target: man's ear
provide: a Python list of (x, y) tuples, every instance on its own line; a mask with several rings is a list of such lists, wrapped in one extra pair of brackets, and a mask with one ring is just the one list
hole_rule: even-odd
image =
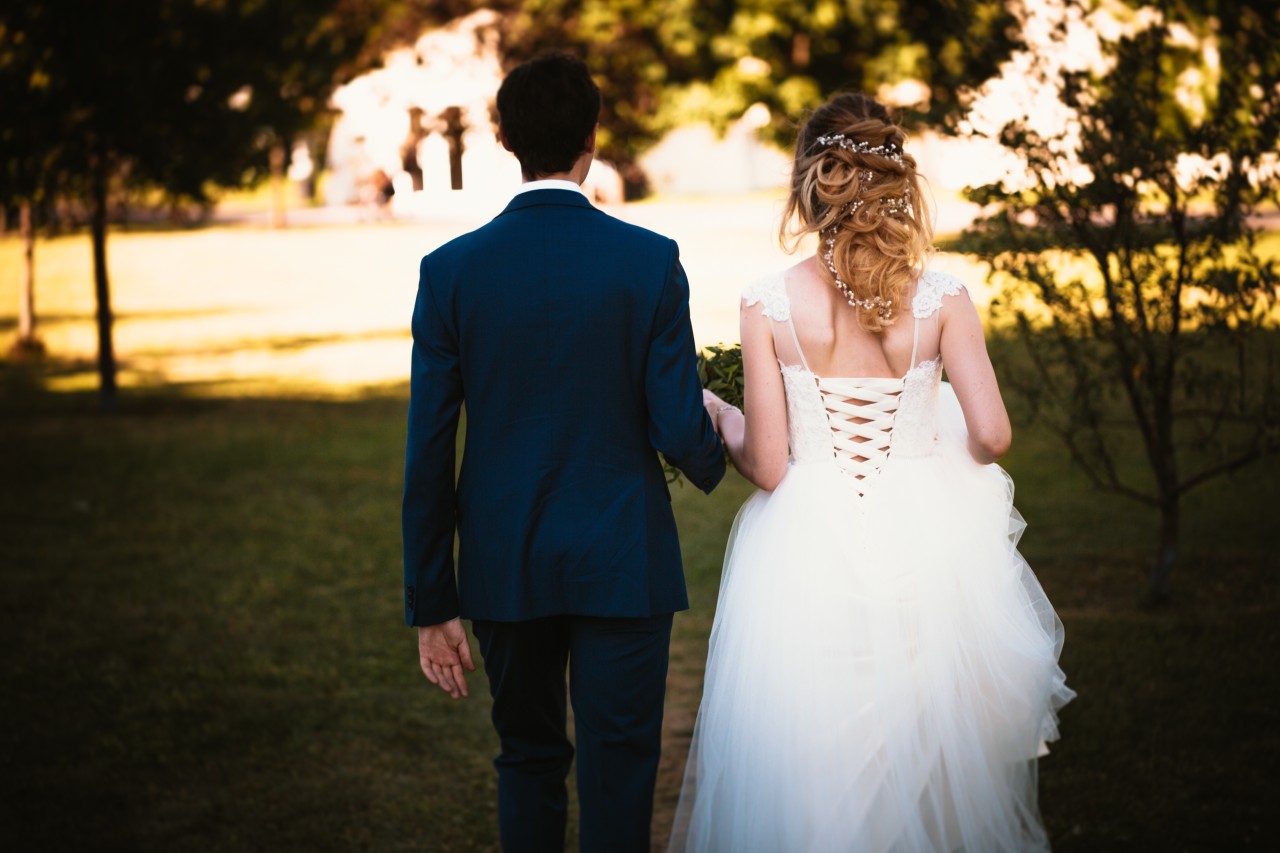
[(514, 153), (503, 127), (499, 124), (497, 133), (498, 139), (503, 148), (508, 151)]
[(599, 128), (599, 123), (597, 122), (593, 127), (587, 138), (585, 143), (584, 152), (595, 153), (597, 144), (597, 135)]

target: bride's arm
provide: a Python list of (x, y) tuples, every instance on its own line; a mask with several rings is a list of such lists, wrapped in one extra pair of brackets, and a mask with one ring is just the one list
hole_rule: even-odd
[(1011, 426), (986, 347), (980, 318), (966, 291), (962, 290), (960, 294), (944, 298), (941, 322), (941, 351), (947, 374), (962, 409), (969, 438), (969, 450), (974, 459), (983, 464), (995, 462), (1007, 452), (1011, 443)]
[(763, 315), (761, 304), (742, 308), (740, 318), (744, 380), (744, 407), (750, 415), (733, 408), (716, 412), (715, 421), (735, 468), (746, 478), (760, 488), (770, 491), (776, 487), (786, 472), (788, 455), (785, 393), (774, 347), (770, 320)]

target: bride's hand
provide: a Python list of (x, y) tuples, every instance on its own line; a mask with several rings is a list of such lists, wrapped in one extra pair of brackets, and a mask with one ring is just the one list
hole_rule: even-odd
[(724, 434), (721, 428), (721, 418), (729, 410), (741, 412), (737, 407), (730, 404), (708, 389), (703, 389), (703, 402), (715, 430), (723, 440)]

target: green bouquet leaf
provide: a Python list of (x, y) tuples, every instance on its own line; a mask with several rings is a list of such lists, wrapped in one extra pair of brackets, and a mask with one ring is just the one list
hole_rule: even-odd
[[(744, 395), (744, 383), (741, 348), (739, 344), (725, 344), (721, 343), (707, 347), (697, 355), (698, 372), (704, 387), (710, 390), (730, 404), (742, 408)], [(683, 486), (683, 476), (676, 468), (664, 462), (664, 468), (668, 483), (677, 483)]]
[(707, 347), (698, 354), (698, 368), (704, 387), (715, 393), (728, 403), (741, 408), (743, 404), (744, 392), (741, 345), (737, 344), (718, 344)]

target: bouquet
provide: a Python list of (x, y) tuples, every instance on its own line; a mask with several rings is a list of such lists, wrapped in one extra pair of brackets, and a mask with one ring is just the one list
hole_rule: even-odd
[(737, 344), (729, 345), (719, 344), (710, 346), (698, 354), (697, 360), (699, 373), (702, 378), (704, 387), (715, 393), (731, 405), (742, 407), (744, 394), (741, 346)]
[[(709, 346), (697, 355), (698, 371), (704, 387), (713, 392), (730, 404), (742, 408), (744, 393), (741, 348), (739, 344), (718, 344)], [(680, 472), (669, 464), (664, 463), (668, 483), (678, 483), (683, 487), (683, 478)]]

